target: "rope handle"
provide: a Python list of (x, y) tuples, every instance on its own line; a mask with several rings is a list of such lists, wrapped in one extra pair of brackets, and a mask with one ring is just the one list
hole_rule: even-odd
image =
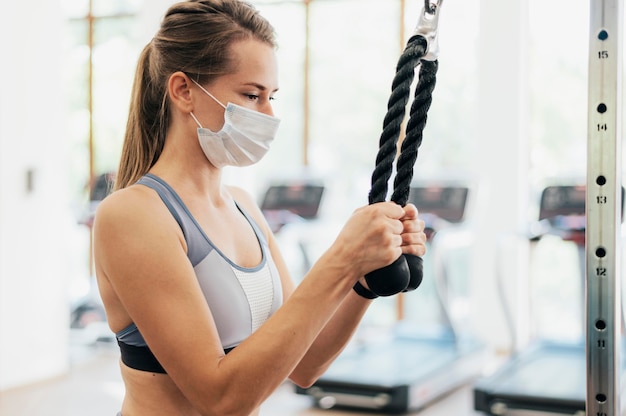
[[(402, 123), (405, 117), (411, 86), (414, 80), (416, 69), (420, 65), (419, 77), (411, 107), (405, 135), (397, 160), (394, 187), (391, 200), (402, 206), (406, 205), (408, 201), (414, 166), (422, 140), (428, 111), (432, 102), (432, 95), (436, 82), (436, 74), (438, 69), (436, 33), (439, 7), (442, 0), (432, 6), (429, 0), (425, 0), (425, 8), (415, 33), (409, 40), (398, 62), (381, 134), (375, 168), (372, 177), (372, 186), (368, 198), (370, 204), (385, 201), (388, 193), (388, 183), (391, 177)], [(421, 257), (409, 255), (403, 255), (390, 265), (367, 274), (365, 278), (370, 290), (380, 296), (389, 296), (402, 292), (414, 290), (420, 285), (423, 277), (423, 266)]]

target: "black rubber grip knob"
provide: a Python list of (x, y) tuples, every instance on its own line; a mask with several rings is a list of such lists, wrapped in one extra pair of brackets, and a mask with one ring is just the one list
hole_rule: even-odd
[(390, 296), (402, 292), (407, 292), (415, 290), (421, 284), (423, 277), (423, 261), (421, 257), (412, 255), (404, 254), (391, 264), (383, 268), (376, 270), (365, 275), (365, 279), (371, 291), (379, 296)]
[(408, 292), (417, 289), (421, 283), (423, 278), (423, 261), (421, 257), (408, 254), (403, 255), (407, 262), (410, 274), (409, 284), (408, 285), (404, 292)]
[(380, 296), (390, 296), (401, 292), (408, 288), (410, 280), (410, 270), (407, 261), (403, 255), (389, 265), (380, 269), (375, 270), (365, 275), (365, 279), (371, 291)]

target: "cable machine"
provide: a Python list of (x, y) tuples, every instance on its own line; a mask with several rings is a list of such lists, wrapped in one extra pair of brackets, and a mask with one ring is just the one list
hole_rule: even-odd
[(586, 226), (586, 287), (587, 291), (586, 314), (586, 373), (587, 377), (586, 406), (587, 415), (602, 416), (619, 415), (621, 411), (620, 394), (621, 365), (620, 358), (621, 333), (620, 245), (621, 203), (621, 110), (622, 32), (623, 0), (591, 0), (589, 55), (588, 136)]

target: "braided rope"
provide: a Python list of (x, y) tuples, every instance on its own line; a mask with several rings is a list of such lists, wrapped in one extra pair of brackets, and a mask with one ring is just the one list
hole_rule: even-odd
[(432, 102), (432, 95), (436, 82), (436, 74), (438, 67), (438, 61), (422, 61), (419, 75), (419, 81), (417, 85), (413, 102), (411, 106), (410, 115), (406, 131), (406, 136), (402, 144), (401, 152), (397, 161), (397, 172), (394, 181), (394, 191), (390, 199), (402, 206), (406, 205), (408, 200), (413, 173), (413, 167), (417, 158), (418, 150), (422, 143), (423, 133), (426, 123), (428, 111)]
[(421, 64), (418, 83), (410, 112), (410, 116), (406, 130), (406, 136), (403, 142), (397, 164), (397, 173), (394, 183), (394, 190), (391, 200), (403, 206), (407, 204), (413, 173), (413, 169), (422, 140), (422, 134), (426, 123), (427, 113), (432, 101), (432, 93), (435, 87), (438, 62), (422, 60), (427, 51), (427, 42), (424, 37), (417, 35), (410, 38), (397, 64), (396, 73), (392, 83), (392, 92), (388, 101), (387, 112), (383, 122), (383, 130), (379, 142), (379, 150), (376, 160), (376, 164), (372, 177), (372, 186), (369, 196), (369, 203), (384, 202), (388, 191), (388, 182), (392, 174), (393, 165), (397, 152), (397, 144), (410, 93), (410, 89), (414, 79), (416, 67)]

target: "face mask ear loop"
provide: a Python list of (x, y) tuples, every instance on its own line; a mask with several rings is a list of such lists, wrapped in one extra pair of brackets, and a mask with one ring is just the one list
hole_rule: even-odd
[(193, 112), (190, 112), (190, 115), (194, 120), (197, 124), (199, 128), (203, 128), (201, 124), (199, 123), (198, 119), (194, 116)]
[(201, 90), (209, 96), (221, 106), (225, 109), (226, 109), (226, 106), (223, 104), (209, 92), (197, 82), (195, 80), (191, 79), (191, 81), (197, 85)]

